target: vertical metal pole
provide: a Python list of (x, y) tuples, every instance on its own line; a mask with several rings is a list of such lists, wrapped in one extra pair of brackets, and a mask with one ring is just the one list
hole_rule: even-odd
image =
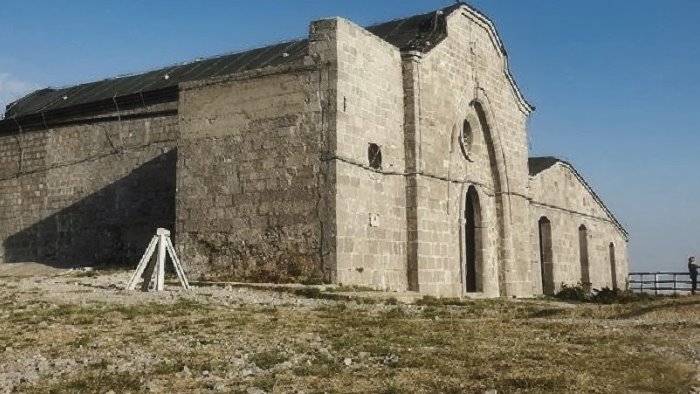
[(159, 234), (158, 249), (158, 255), (156, 268), (157, 268), (156, 286), (155, 290), (160, 291), (164, 290), (164, 275), (165, 263), (166, 245), (165, 234)]

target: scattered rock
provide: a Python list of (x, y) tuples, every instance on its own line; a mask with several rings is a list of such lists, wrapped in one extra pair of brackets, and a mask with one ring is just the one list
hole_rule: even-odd
[(214, 380), (215, 381), (209, 381), (204, 384), (204, 386), (208, 389), (212, 391), (221, 392), (226, 390), (226, 387), (222, 382)]
[(350, 366), (352, 363), (352, 359), (350, 358), (344, 358), (343, 362), (345, 366)]
[(255, 375), (255, 371), (252, 370), (254, 369), (247, 368), (242, 371), (241, 374), (244, 377), (248, 377), (253, 376)]
[(392, 354), (391, 353), (386, 355), (381, 359), (381, 363), (387, 365), (394, 365), (398, 363), (400, 359), (398, 355)]
[(45, 373), (50, 367), (50, 365), (48, 361), (46, 360), (41, 360), (36, 363), (36, 367), (35, 368), (38, 373)]

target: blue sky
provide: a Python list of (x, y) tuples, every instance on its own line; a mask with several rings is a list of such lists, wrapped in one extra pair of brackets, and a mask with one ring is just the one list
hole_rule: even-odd
[[(629, 230), (631, 270), (683, 270), (686, 256), (700, 253), (700, 127), (696, 118), (700, 111), (700, 0), (588, 0), (584, 1), (538, 0), (527, 1), (475, 0), (470, 3), (493, 18), (509, 52), (511, 70), (527, 98), (538, 107), (530, 122), (531, 155), (557, 155), (572, 162)], [(253, 47), (307, 35), (308, 21), (330, 16), (342, 16), (364, 25), (443, 7), (454, 2), (439, 0), (360, 0), (236, 1), (122, 0), (118, 2), (87, 0), (3, 0), (0, 38), (0, 106), (37, 87), (68, 85)]]

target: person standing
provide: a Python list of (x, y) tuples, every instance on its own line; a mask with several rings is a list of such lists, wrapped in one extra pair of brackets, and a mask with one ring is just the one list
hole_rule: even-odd
[(697, 289), (697, 284), (698, 270), (699, 266), (695, 262), (695, 258), (696, 257), (692, 256), (688, 258), (688, 268), (690, 276), (691, 282), (691, 294), (695, 295), (694, 294)]

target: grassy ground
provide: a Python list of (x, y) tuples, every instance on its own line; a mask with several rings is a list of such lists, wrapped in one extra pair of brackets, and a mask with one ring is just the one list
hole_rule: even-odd
[[(206, 297), (186, 297), (169, 304), (145, 302), (126, 305), (101, 302), (54, 303), (50, 293), (40, 289), (23, 290), (3, 285), (0, 295), (0, 364), (9, 365), (18, 357), (45, 357), (49, 366), (39, 373), (39, 379), (26, 379), (14, 387), (16, 392), (37, 393), (93, 392), (245, 392), (255, 387), (266, 392), (274, 392), (437, 393), (483, 392), (494, 388), (500, 393), (597, 393), (624, 392), (686, 393), (694, 386), (700, 358), (700, 298), (683, 297), (620, 305), (569, 304), (543, 300), (482, 300), (451, 302), (427, 299), (420, 305), (388, 305), (326, 300), (312, 307), (244, 305), (229, 306), (207, 301)], [(69, 360), (66, 368), (55, 360)]]

